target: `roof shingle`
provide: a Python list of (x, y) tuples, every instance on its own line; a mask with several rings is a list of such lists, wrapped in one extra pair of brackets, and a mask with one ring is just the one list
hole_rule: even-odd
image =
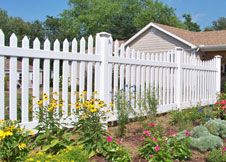
[(183, 29), (178, 28), (169, 26), (156, 23), (152, 23), (160, 27), (177, 36), (197, 46), (202, 45), (209, 46), (222, 45), (226, 45), (226, 30), (217, 31), (213, 31), (197, 32), (188, 31)]

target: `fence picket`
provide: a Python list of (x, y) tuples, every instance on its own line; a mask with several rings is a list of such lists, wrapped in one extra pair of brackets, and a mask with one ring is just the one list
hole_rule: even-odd
[[(4, 77), (0, 77), (0, 97), (1, 95), (0, 100), (0, 120), (4, 120), (5, 118), (5, 92), (4, 92), (6, 84), (5, 86), (5, 57), (4, 56), (0, 56), (0, 76), (4, 76)], [(0, 46), (4, 46), (5, 44), (5, 37), (3, 32), (0, 28)]]
[[(62, 82), (62, 96), (63, 104), (62, 109), (64, 116), (67, 116), (68, 114), (68, 83), (69, 79), (68, 81), (69, 75), (69, 64), (68, 60), (63, 60)], [(67, 39), (65, 39), (63, 43), (63, 52), (68, 52), (69, 50), (69, 43)]]
[[(47, 101), (46, 99), (44, 103), (46, 105), (50, 104), (49, 103), (50, 93), (50, 87), (49, 89), (50, 85), (50, 59), (44, 59), (44, 75), (43, 80), (44, 78), (43, 83), (43, 96), (45, 93), (48, 97)], [(46, 51), (50, 51), (50, 43), (48, 39), (46, 39), (44, 43), (44, 50)]]
[[(54, 59), (53, 64), (53, 98), (56, 99), (59, 104), (59, 97), (60, 93), (59, 88), (59, 84), (60, 68), (59, 70), (60, 65), (60, 61), (56, 59)], [(59, 52), (60, 50), (60, 44), (58, 39), (54, 41), (54, 51)], [(56, 110), (59, 111), (59, 107), (57, 105)]]
[[(90, 99), (92, 95), (93, 81), (93, 64), (92, 62), (88, 62), (87, 77), (87, 98)], [(93, 53), (93, 37), (90, 35), (88, 39), (88, 54), (92, 55)]]
[[(22, 61), (22, 99), (21, 97), (22, 103), (21, 109), (22, 113), (22, 116), (21, 121), (24, 122), (28, 122), (29, 120), (29, 113), (28, 109), (29, 105), (29, 88), (28, 90), (29, 86), (29, 59), (27, 58), (23, 58)], [(25, 36), (22, 41), (22, 48), (28, 49), (29, 47), (29, 41), (27, 36)]]
[[(71, 68), (71, 103), (74, 104), (76, 103), (77, 99), (77, 94), (76, 92), (78, 91), (77, 86), (78, 69), (78, 66), (77, 61), (72, 61)], [(76, 56), (78, 51), (77, 46), (78, 48), (77, 40), (74, 38), (72, 42), (72, 54)]]
[[(9, 106), (10, 120), (17, 120), (17, 79), (15, 79), (15, 76), (18, 77), (17, 74), (17, 57), (10, 57), (10, 68), (9, 87), (10, 92), (9, 96), (10, 96)], [(10, 47), (16, 48), (17, 46), (17, 38), (15, 34), (13, 33), (10, 38)]]
[[(38, 58), (34, 58), (33, 61), (33, 95), (35, 98), (33, 100), (33, 105), (37, 105), (35, 104), (39, 101), (40, 97), (39, 94), (40, 96), (39, 88), (40, 90), (40, 78), (42, 74), (40, 74), (40, 59)], [(40, 42), (37, 37), (33, 42), (33, 46), (34, 50), (39, 50), (40, 48)], [(38, 119), (36, 118), (36, 114), (38, 110), (38, 107), (35, 106), (34, 108), (33, 115), (35, 118), (32, 120), (37, 121)]]
[[(80, 67), (79, 82), (79, 93), (82, 94), (82, 93), (85, 89), (85, 63), (86, 62), (82, 61), (80, 63)], [(80, 52), (81, 54), (85, 54), (85, 40), (83, 36), (82, 39), (80, 41)]]

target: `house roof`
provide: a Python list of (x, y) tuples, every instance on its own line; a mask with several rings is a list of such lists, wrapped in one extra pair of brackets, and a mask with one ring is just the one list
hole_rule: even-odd
[(191, 43), (196, 45), (197, 46), (203, 45), (206, 46), (213, 46), (226, 45), (226, 30), (217, 31), (213, 31), (197, 32), (188, 31), (183, 29), (181, 29), (174, 27), (169, 26), (156, 23), (152, 23), (162, 28), (186, 40)]
[(216, 31), (196, 32), (194, 32), (178, 28), (170, 26), (160, 24), (156, 23), (150, 23), (147, 25), (131, 38), (124, 44), (127, 45), (151, 27), (153, 27), (172, 37), (185, 44), (191, 47), (191, 48), (195, 48), (199, 46), (225, 46), (226, 44), (226, 30)]

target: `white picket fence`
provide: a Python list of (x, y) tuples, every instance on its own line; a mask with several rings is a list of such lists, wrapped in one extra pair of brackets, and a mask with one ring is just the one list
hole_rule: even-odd
[[(114, 94), (118, 91), (127, 87), (136, 86), (136, 92), (137, 96), (146, 89), (155, 87), (158, 94), (159, 101), (158, 112), (163, 113), (178, 108), (184, 108), (199, 104), (203, 105), (212, 104), (216, 101), (216, 93), (220, 91), (220, 78), (221, 56), (217, 56), (213, 59), (208, 61), (202, 61), (194, 55), (187, 54), (180, 48), (176, 48), (170, 51), (158, 53), (145, 53), (133, 50), (128, 47), (125, 49), (123, 44), (119, 47), (118, 41), (113, 42), (110, 34), (106, 33), (97, 33), (95, 41), (95, 49), (92, 35), (88, 39), (88, 50), (86, 50), (86, 42), (83, 37), (80, 42), (80, 47), (78, 53), (78, 43), (75, 38), (70, 45), (66, 38), (63, 43), (63, 51), (60, 50), (60, 44), (58, 40), (55, 40), (53, 50), (50, 50), (50, 43), (48, 39), (44, 42), (44, 49), (40, 49), (40, 41), (36, 38), (33, 43), (33, 49), (29, 48), (29, 39), (25, 36), (22, 41), (22, 48), (17, 46), (18, 42), (16, 35), (12, 34), (9, 47), (4, 45), (4, 33), (0, 30), (0, 112), (0, 120), (5, 118), (6, 111), (5, 106), (4, 78), (5, 60), (6, 58), (10, 60), (9, 93), (9, 119), (13, 120), (17, 120), (17, 104), (18, 100), (17, 91), (17, 82), (15, 78), (17, 71), (17, 61), (22, 59), (21, 119), (21, 122), (29, 129), (33, 128), (37, 123), (36, 118), (29, 122), (29, 90), (28, 86), (29, 74), (28, 75), (29, 62), (33, 61), (33, 80), (32, 95), (35, 96), (34, 103), (39, 100), (40, 92), (40, 69), (41, 61), (43, 61), (43, 93), (49, 95), (53, 92), (62, 93), (62, 98), (64, 101), (63, 109), (67, 115), (69, 108), (69, 94), (71, 103), (76, 103), (76, 98), (73, 92), (87, 90), (87, 97), (90, 98), (93, 90), (97, 91), (100, 99), (108, 103), (112, 100), (110, 92)], [(53, 85), (52, 92), (50, 92), (50, 72), (53, 68)], [(60, 92), (59, 77), (62, 76), (62, 92)], [(117, 120), (117, 116), (110, 116), (109, 121)], [(71, 86), (71, 93), (68, 92), (69, 83)], [(59, 95), (54, 97), (59, 100)], [(79, 89), (76, 88), (79, 84)]]

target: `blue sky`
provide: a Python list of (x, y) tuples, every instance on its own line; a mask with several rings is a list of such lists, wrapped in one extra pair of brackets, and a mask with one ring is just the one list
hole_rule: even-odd
[[(0, 0), (0, 8), (5, 10), (7, 11), (9, 16), (13, 16), (20, 17), (26, 21), (33, 21), (37, 19), (43, 21), (46, 19), (46, 15), (55, 16), (59, 16), (57, 15), (63, 11), (63, 10), (68, 8), (67, 4), (68, 0)], [(182, 19), (181, 15), (184, 13), (188, 13), (192, 15), (193, 21), (197, 22), (201, 27), (202, 29), (207, 26), (211, 26), (212, 25), (212, 21), (216, 20), (220, 17), (226, 17), (226, 0), (162, 0), (164, 3), (176, 9), (175, 13), (177, 14), (180, 19)]]

